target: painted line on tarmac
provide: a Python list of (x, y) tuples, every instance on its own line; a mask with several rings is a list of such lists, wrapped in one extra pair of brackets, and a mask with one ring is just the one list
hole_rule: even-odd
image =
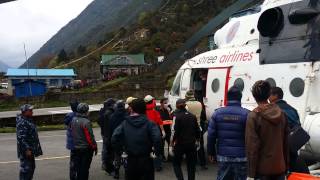
[[(58, 157), (53, 157), (41, 158), (37, 158), (34, 160), (39, 161), (54, 160), (61, 159), (66, 159), (71, 157), (69, 156), (56, 156)], [(2, 164), (16, 164), (21, 162), (19, 161), (3, 161), (5, 162), (0, 162), (0, 166)], [(101, 155), (101, 153), (99, 153), (96, 155)]]
[[(67, 136), (65, 135), (47, 135), (45, 136), (39, 136), (40, 139), (43, 138), (60, 137)], [(0, 139), (0, 141), (1, 141), (16, 140), (16, 136), (15, 138), (4, 138)]]

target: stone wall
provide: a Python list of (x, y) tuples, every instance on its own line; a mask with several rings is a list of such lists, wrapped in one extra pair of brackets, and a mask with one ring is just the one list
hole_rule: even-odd
[[(149, 94), (157, 98), (162, 98), (165, 90), (165, 88), (160, 88), (144, 89), (126, 89), (120, 88), (122, 89), (110, 90), (102, 91), (91, 93), (71, 93), (53, 94), (47, 95), (46, 99), (48, 100), (52, 100), (69, 101), (76, 99), (79, 101), (85, 102), (89, 100), (101, 100), (101, 104), (105, 99), (109, 98), (124, 99), (125, 99), (130, 96), (143, 98), (144, 96)], [(137, 87), (138, 88), (139, 84)]]

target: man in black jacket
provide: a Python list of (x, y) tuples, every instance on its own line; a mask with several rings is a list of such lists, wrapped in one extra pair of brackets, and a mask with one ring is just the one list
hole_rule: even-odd
[(121, 163), (121, 158), (120, 158), (122, 151), (120, 152), (115, 151), (113, 147), (111, 145), (111, 140), (113, 132), (115, 131), (118, 126), (122, 124), (123, 121), (125, 121), (128, 115), (126, 110), (125, 107), (125, 103), (121, 100), (119, 100), (115, 103), (114, 108), (115, 112), (111, 115), (108, 127), (109, 128), (107, 131), (107, 138), (110, 143), (109, 147), (107, 148), (112, 156), (113, 163), (114, 167), (114, 177), (115, 179), (119, 179), (119, 171)]
[(161, 140), (160, 131), (156, 124), (148, 120), (145, 114), (146, 110), (146, 106), (145, 102), (141, 99), (136, 99), (132, 101), (131, 107), (132, 109), (130, 116), (117, 128), (113, 134), (112, 139), (112, 145), (116, 150), (120, 151), (123, 146), (128, 156), (126, 174), (126, 180), (154, 180), (154, 171), (153, 160), (150, 156), (153, 147), (156, 156), (159, 156), (161, 151)]
[(110, 174), (113, 172), (114, 168), (113, 169), (112, 155), (109, 149), (108, 151), (109, 146), (110, 148), (110, 141), (108, 141), (108, 137), (107, 139), (109, 121), (111, 116), (114, 112), (113, 105), (114, 107), (115, 102), (112, 98), (108, 98), (104, 103), (103, 109), (102, 107), (100, 110), (99, 115), (99, 119), (98, 123), (101, 129), (101, 134), (103, 141), (102, 154), (102, 169), (106, 171), (106, 172)]
[(197, 149), (196, 144), (199, 144), (200, 134), (200, 129), (197, 120), (196, 116), (192, 114), (186, 110), (186, 101), (182, 99), (178, 99), (176, 103), (176, 107), (177, 109), (174, 114), (173, 136), (171, 144), (173, 147), (174, 158), (173, 159), (173, 165), (175, 174), (178, 180), (183, 180), (183, 174), (181, 168), (181, 164), (184, 154), (186, 155), (187, 165), (188, 176), (188, 180), (195, 180), (195, 168), (197, 156), (196, 149)]

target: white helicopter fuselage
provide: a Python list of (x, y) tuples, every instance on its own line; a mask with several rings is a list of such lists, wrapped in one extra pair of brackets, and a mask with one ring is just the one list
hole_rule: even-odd
[(277, 86), (283, 89), (284, 93), (284, 99), (292, 106), (298, 110), (303, 128), (308, 132), (311, 137), (310, 141), (306, 144), (303, 150), (311, 155), (314, 160), (320, 160), (320, 98), (319, 94), (320, 84), (320, 61), (305, 62), (261, 64), (259, 39), (260, 35), (257, 26), (258, 21), (261, 15), (265, 10), (285, 4), (289, 4), (293, 2), (299, 2), (296, 0), (292, 1), (284, 0), (270, 0), (264, 2), (261, 6), (261, 10), (252, 14), (247, 14), (244, 16), (230, 18), (229, 22), (215, 33), (215, 42), (218, 47), (216, 50), (209, 51), (196, 56), (186, 61), (178, 71), (172, 89), (169, 94), (169, 102), (174, 108), (175, 102), (178, 98), (183, 98), (189, 89), (194, 89), (196, 82), (194, 81), (197, 70), (207, 71), (205, 93), (203, 100), (206, 110), (206, 114), (209, 121), (215, 109), (226, 105), (226, 95), (228, 90), (231, 86), (236, 85), (243, 88), (242, 106), (251, 110), (257, 106), (250, 89), (257, 80), (267, 80), (273, 86)]

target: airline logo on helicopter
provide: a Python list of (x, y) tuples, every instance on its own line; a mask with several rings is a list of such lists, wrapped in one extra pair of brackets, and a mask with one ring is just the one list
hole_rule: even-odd
[(205, 64), (210, 64), (221, 63), (219, 64), (227, 63), (246, 62), (252, 61), (255, 53), (253, 52), (241, 52), (238, 50), (234, 50), (236, 51), (231, 51), (227, 54), (223, 54), (222, 56), (203, 56), (198, 59), (190, 59), (189, 61), (193, 63), (194, 65)]

